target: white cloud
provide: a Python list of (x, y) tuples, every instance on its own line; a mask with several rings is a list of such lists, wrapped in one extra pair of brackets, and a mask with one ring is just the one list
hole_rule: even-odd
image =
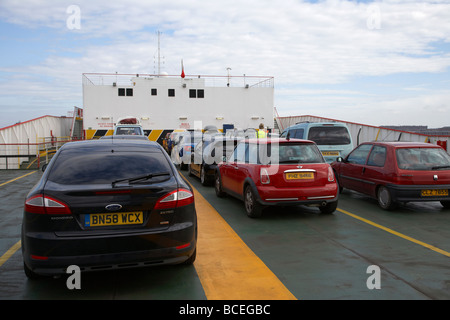
[[(3, 0), (0, 4), (0, 18), (4, 21), (31, 28), (45, 27), (54, 29), (58, 34), (72, 38), (76, 44), (82, 43), (84, 47), (60, 48), (77, 52), (76, 56), (68, 57), (57, 52), (48, 57), (39, 65), (24, 66), (18, 73), (33, 73), (36, 80), (41, 73), (47, 77), (46, 85), (51, 84), (55, 95), (63, 96), (67, 91), (81, 99), (81, 72), (153, 73), (157, 42), (156, 29), (162, 30), (162, 49), (165, 70), (171, 74), (180, 73), (180, 59), (184, 60), (186, 73), (226, 75), (226, 67), (231, 67), (233, 75), (270, 75), (275, 77), (275, 91), (278, 110), (285, 110), (296, 115), (313, 104), (320, 112), (331, 112), (325, 105), (340, 105), (344, 110), (354, 108), (358, 114), (361, 104), (375, 109), (378, 103), (401, 110), (402, 103), (413, 103), (403, 96), (396, 99), (390, 96), (374, 98), (366, 93), (346, 94), (355, 90), (350, 87), (343, 92), (334, 93), (336, 89), (322, 89), (305, 97), (303, 86), (313, 84), (321, 85), (350, 84), (355, 77), (368, 76), (383, 76), (402, 73), (411, 74), (448, 72), (450, 65), (450, 54), (448, 50), (450, 39), (450, 3), (446, 1), (379, 1), (371, 3), (337, 0), (330, 0), (313, 3), (293, 0), (275, 1), (264, 0), (232, 1), (148, 1), (140, 0), (116, 2), (102, 0), (92, 1), (23, 1)], [(73, 4), (79, 6), (81, 15), (81, 29), (69, 31), (66, 26), (67, 7)], [(429, 106), (439, 106), (444, 97), (431, 90)], [(425, 103), (427, 92), (422, 91), (411, 97), (417, 105)], [(52, 95), (45, 90), (40, 92), (36, 87), (38, 96)], [(447, 110), (444, 104), (439, 110)], [(4, 89), (7, 84), (3, 83), (0, 87)]]

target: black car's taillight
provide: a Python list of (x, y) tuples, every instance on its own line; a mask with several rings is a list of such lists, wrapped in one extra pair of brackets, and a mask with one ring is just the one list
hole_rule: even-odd
[(173, 191), (165, 195), (159, 199), (155, 205), (154, 209), (164, 209), (181, 207), (189, 204), (194, 203), (194, 196), (192, 192), (186, 189), (181, 188)]
[(67, 204), (61, 201), (51, 197), (38, 194), (40, 195), (35, 195), (25, 200), (25, 211), (30, 213), (43, 214), (71, 214), (71, 211)]

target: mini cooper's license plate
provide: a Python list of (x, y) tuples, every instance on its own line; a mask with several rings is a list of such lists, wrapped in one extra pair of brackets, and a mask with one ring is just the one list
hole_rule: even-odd
[(314, 179), (314, 173), (312, 172), (289, 172), (284, 174), (287, 180), (291, 180), (308, 179)]
[(111, 213), (93, 214), (85, 215), (85, 226), (88, 227), (106, 226), (129, 225), (143, 224), (143, 212), (121, 212), (119, 213)]
[(421, 190), (421, 196), (449, 196), (448, 189), (424, 189), (426, 190)]

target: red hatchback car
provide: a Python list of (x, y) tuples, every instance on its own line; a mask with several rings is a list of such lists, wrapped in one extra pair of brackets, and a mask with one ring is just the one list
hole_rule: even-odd
[(450, 208), (450, 199), (449, 195), (450, 183), (450, 156), (439, 146), (428, 143), (406, 142), (368, 142), (360, 145), (351, 152), (345, 159), (339, 158), (331, 164), (337, 178), (340, 189), (345, 188), (366, 194), (377, 199), (381, 208), (388, 210), (394, 208), (397, 203), (415, 201), (440, 201), (445, 208)]
[(216, 195), (220, 197), (229, 194), (244, 201), (246, 212), (249, 217), (261, 217), (263, 207), (277, 205), (283, 206), (292, 205), (301, 205), (318, 206), (323, 213), (333, 213), (337, 207), (338, 197), (338, 189), (332, 169), (325, 161), (316, 144), (310, 140), (291, 139), (249, 139), (241, 141), (236, 147), (227, 161), (221, 162), (216, 169), (215, 186)]

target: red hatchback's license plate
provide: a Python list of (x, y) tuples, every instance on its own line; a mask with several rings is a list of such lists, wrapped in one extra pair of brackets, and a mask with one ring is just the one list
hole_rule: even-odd
[(109, 226), (124, 225), (128, 225), (143, 224), (143, 212), (122, 212), (120, 213), (113, 213), (91, 214), (85, 216), (85, 227)]
[(448, 196), (449, 194), (448, 189), (424, 189), (426, 190), (421, 190), (421, 196)]

